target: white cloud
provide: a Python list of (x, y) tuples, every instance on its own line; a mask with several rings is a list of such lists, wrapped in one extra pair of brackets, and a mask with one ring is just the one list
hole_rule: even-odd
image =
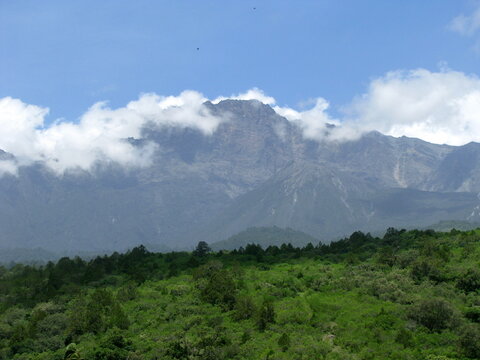
[[(0, 99), (0, 149), (13, 154), (14, 160), (0, 155), (0, 174), (16, 174), (19, 166), (26, 166), (40, 161), (61, 176), (65, 171), (78, 169), (90, 171), (100, 162), (114, 162), (126, 167), (149, 166), (157, 144), (145, 141), (142, 146), (134, 146), (127, 138), (142, 139), (145, 126), (164, 127), (188, 127), (197, 129), (210, 136), (225, 118), (214, 116), (203, 103), (207, 100), (199, 92), (185, 91), (178, 96), (161, 96), (154, 94), (144, 94), (124, 107), (112, 109), (105, 103), (96, 103), (82, 115), (78, 122), (58, 121), (50, 125), (45, 125), (45, 116), (49, 113), (47, 108), (27, 104), (19, 100), (8, 97)], [(288, 107), (276, 105), (276, 100), (255, 88), (231, 97), (246, 100), (257, 100), (269, 105), (278, 113), (300, 128), (306, 138), (322, 141), (343, 141), (355, 138), (368, 131), (376, 130), (388, 135), (416, 137), (433, 143), (459, 145), (472, 141), (480, 142), (480, 79), (476, 76), (453, 71), (444, 67), (440, 72), (433, 72), (423, 69), (391, 72), (371, 82), (366, 92), (344, 107), (342, 118), (334, 118), (328, 113), (329, 105), (328, 101), (320, 97), (314, 100), (312, 108), (301, 111)], [(277, 135), (284, 136), (285, 129), (277, 128)], [(213, 100), (218, 103), (224, 96)]]
[(363, 133), (374, 130), (396, 137), (405, 136), (418, 138), (433, 143), (455, 145), (463, 145), (471, 141), (480, 142), (480, 79), (476, 76), (454, 71), (443, 65), (440, 71), (434, 72), (424, 69), (393, 71), (372, 81), (364, 94), (355, 98), (352, 102), (343, 107), (343, 117), (335, 118), (328, 113), (329, 105), (328, 101), (320, 97), (314, 100), (314, 106), (307, 110), (301, 111), (288, 107), (277, 106), (274, 98), (267, 96), (260, 90), (254, 89), (244, 94), (261, 94), (254, 97), (258, 100), (264, 96), (276, 112), (301, 128), (306, 138), (322, 141), (345, 141), (357, 138)]
[[(256, 100), (271, 106), (277, 113), (298, 126), (303, 130), (303, 134), (306, 138), (316, 140), (323, 140), (327, 138), (332, 140), (342, 138), (348, 135), (341, 128), (331, 129), (327, 129), (327, 124), (334, 125), (339, 125), (339, 122), (328, 115), (327, 110), (330, 104), (323, 98), (319, 97), (313, 101), (314, 105), (311, 109), (303, 111), (299, 111), (289, 107), (283, 107), (276, 105), (276, 99), (265, 94), (263, 90), (256, 88), (252, 88), (245, 92), (228, 97), (220, 96), (213, 100), (212, 103), (217, 104), (221, 101), (226, 99), (245, 100)], [(276, 131), (278, 136), (283, 138), (285, 129), (277, 126)]]
[[(330, 104), (322, 97), (316, 99), (314, 105), (311, 109), (303, 111), (298, 111), (288, 107), (273, 106), (273, 108), (277, 113), (298, 126), (303, 130), (303, 134), (306, 138), (315, 140), (338, 139), (338, 134), (340, 122), (330, 117), (327, 112)], [(327, 125), (335, 125), (335, 128), (328, 128)]]
[(276, 101), (273, 97), (268, 96), (261, 90), (257, 88), (251, 88), (247, 92), (234, 95), (232, 95), (229, 97), (220, 96), (213, 100), (212, 99), (212, 103), (217, 104), (221, 101), (226, 99), (245, 100), (256, 100), (268, 105), (275, 105)]
[(99, 162), (114, 162), (127, 167), (134, 166), (146, 166), (150, 164), (155, 147), (155, 143), (147, 142), (141, 147), (132, 145), (127, 139), (131, 138), (142, 139), (142, 128), (147, 125), (160, 127), (165, 126), (187, 127), (196, 128), (207, 134), (211, 134), (222, 120), (212, 115), (203, 104), (206, 99), (199, 93), (192, 91), (184, 91), (178, 96), (165, 97), (154, 94), (143, 94), (138, 100), (130, 102), (126, 107), (111, 109), (104, 103), (96, 103), (80, 118), (78, 123), (66, 122), (58, 122), (46, 127), (44, 121), (49, 109), (23, 103), (21, 100), (8, 97), (0, 99), (0, 148), (14, 156), (16, 160), (1, 160), (0, 165), (0, 173), (8, 173), (15, 174), (18, 166), (30, 165), (35, 162), (42, 162), (59, 175), (70, 169), (90, 170)]
[(460, 15), (456, 17), (452, 20), (448, 26), (450, 30), (458, 33), (465, 36), (471, 36), (480, 29), (480, 5), (473, 12), (473, 13), (469, 15)]
[(432, 72), (423, 69), (408, 71), (399, 71), (391, 72), (382, 77), (371, 82), (367, 92), (353, 101), (346, 109), (347, 118), (342, 121), (343, 126), (362, 131), (377, 130), (387, 135), (416, 137), (434, 143), (456, 145), (462, 145), (471, 141), (480, 141), (480, 80), (475, 76), (453, 71)]

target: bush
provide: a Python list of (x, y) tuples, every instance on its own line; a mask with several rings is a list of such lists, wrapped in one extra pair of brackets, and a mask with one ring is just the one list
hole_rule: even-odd
[(283, 333), (278, 340), (278, 344), (279, 346), (282, 350), (284, 353), (290, 347), (290, 343), (291, 343), (289, 335), (285, 333)]
[(424, 299), (419, 303), (411, 308), (409, 315), (410, 318), (415, 320), (422, 325), (432, 331), (439, 331), (444, 329), (453, 327), (457, 319), (456, 312), (450, 303), (440, 298)]
[(467, 271), (462, 274), (458, 281), (457, 286), (461, 289), (466, 292), (475, 292), (480, 289), (480, 271), (476, 269), (468, 269)]
[(272, 301), (268, 300), (264, 300), (258, 312), (257, 319), (257, 325), (260, 331), (264, 331), (267, 327), (269, 323), (274, 323), (275, 321), (275, 313)]
[(465, 317), (471, 321), (473, 322), (480, 323), (480, 306), (472, 306), (472, 307), (467, 309), (465, 313)]
[(108, 331), (96, 350), (94, 356), (94, 360), (125, 360), (129, 358), (129, 351), (132, 350), (131, 342), (124, 337), (122, 332), (118, 329), (115, 328)]
[(129, 283), (124, 286), (118, 290), (116, 297), (117, 301), (124, 302), (129, 301), (134, 299), (138, 296), (138, 292), (137, 287), (134, 283)]
[(38, 322), (36, 331), (37, 335), (36, 337), (35, 346), (37, 351), (42, 352), (48, 350), (54, 350), (62, 348), (64, 345), (64, 341), (63, 337), (65, 330), (67, 326), (68, 319), (66, 315), (62, 313), (55, 314), (49, 315)]
[(237, 296), (235, 303), (234, 310), (235, 310), (235, 314), (234, 316), (236, 320), (243, 320), (251, 318), (255, 313), (256, 310), (255, 305), (251, 297), (247, 295), (243, 295), (241, 296)]
[(93, 293), (88, 296), (80, 296), (71, 303), (69, 314), (69, 330), (70, 336), (74, 336), (83, 334), (89, 332), (96, 334), (101, 333), (114, 326), (123, 329), (128, 328), (129, 324), (128, 318), (118, 302), (109, 290), (103, 289), (96, 289)]
[(480, 358), (480, 330), (478, 325), (470, 324), (461, 329), (460, 334), (459, 343), (463, 353), (468, 357), (478, 359)]
[(305, 300), (299, 297), (295, 298), (286, 299), (280, 302), (276, 308), (277, 318), (277, 322), (280, 324), (294, 323), (301, 324), (307, 323), (312, 317), (313, 311)]
[(428, 279), (438, 283), (445, 280), (444, 276), (439, 265), (435, 262), (431, 260), (427, 259), (420, 259), (414, 263), (411, 270), (411, 276), (415, 281), (419, 282), (425, 279)]
[(200, 293), (204, 301), (205, 301), (214, 305), (219, 305), (228, 310), (232, 309), (235, 302), (236, 286), (234, 280), (229, 271), (222, 269), (211, 274), (207, 281), (200, 286)]

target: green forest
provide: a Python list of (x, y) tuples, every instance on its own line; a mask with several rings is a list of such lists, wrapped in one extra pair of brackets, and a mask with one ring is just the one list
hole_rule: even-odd
[(366, 359), (416, 359), (439, 360), (480, 358), (480, 230), (439, 232), (431, 230), (397, 230), (390, 227), (382, 238), (356, 231), (350, 237), (328, 244), (309, 244), (301, 248), (287, 244), (263, 248), (259, 245), (249, 244), (237, 250), (212, 252), (206, 243), (200, 242), (194, 252), (151, 253), (142, 245), (125, 253), (100, 256), (88, 261), (77, 258), (65, 258), (42, 265), (16, 265), (0, 268), (0, 359), (47, 360), (78, 359), (93, 360), (150, 359), (306, 359)]

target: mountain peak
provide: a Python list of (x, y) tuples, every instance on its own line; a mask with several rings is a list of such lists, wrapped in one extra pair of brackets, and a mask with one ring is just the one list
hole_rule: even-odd
[(252, 115), (259, 116), (269, 116), (276, 115), (276, 112), (272, 108), (272, 107), (257, 100), (246, 100), (230, 99), (222, 100), (216, 104), (211, 104), (216, 108), (222, 111), (228, 111), (239, 114), (243, 114), (245, 118)]

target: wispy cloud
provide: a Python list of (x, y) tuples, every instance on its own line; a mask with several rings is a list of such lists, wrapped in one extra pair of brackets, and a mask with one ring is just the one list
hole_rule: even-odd
[(456, 32), (464, 36), (471, 36), (475, 34), (480, 28), (480, 5), (479, 3), (472, 13), (468, 15), (463, 14), (459, 15), (452, 19), (452, 21), (448, 24), (448, 28), (452, 31)]
[[(338, 140), (346, 138), (347, 134), (344, 133), (345, 127), (342, 127), (340, 121), (331, 117), (328, 113), (329, 103), (326, 99), (320, 97), (316, 99), (315, 98), (313, 107), (309, 109), (301, 111), (288, 107), (275, 106), (273, 107), (276, 112), (298, 126), (303, 130), (303, 134), (305, 138), (319, 141), (328, 140)], [(335, 125), (335, 127), (331, 127), (330, 125)]]

